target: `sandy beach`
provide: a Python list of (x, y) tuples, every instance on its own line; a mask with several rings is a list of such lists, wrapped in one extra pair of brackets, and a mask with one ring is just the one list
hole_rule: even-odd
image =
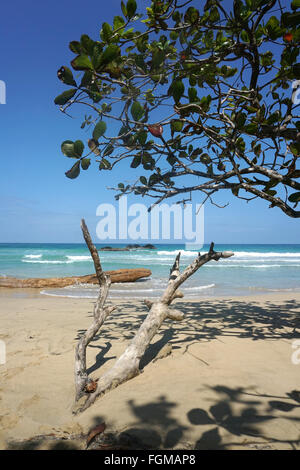
[[(0, 293), (0, 339), (6, 343), (6, 363), (0, 366), (0, 449), (25, 448), (84, 448), (86, 435), (91, 428), (104, 421), (109, 433), (123, 433), (146, 447), (166, 449), (300, 449), (300, 364), (293, 363), (292, 358), (294, 341), (300, 340), (300, 328), (295, 330), (296, 318), (300, 318), (300, 294), (290, 293), (229, 298), (189, 300), (178, 300), (176, 307), (185, 312), (185, 319), (179, 323), (166, 321), (142, 361), (143, 373), (100, 398), (90, 409), (76, 416), (72, 414), (74, 395), (74, 349), (79, 334), (91, 324), (93, 300), (41, 296), (34, 291), (2, 289)], [(130, 340), (147, 312), (142, 301), (121, 301), (88, 348), (89, 373), (96, 378), (109, 368)], [(164, 355), (166, 343), (172, 344), (172, 354)]]

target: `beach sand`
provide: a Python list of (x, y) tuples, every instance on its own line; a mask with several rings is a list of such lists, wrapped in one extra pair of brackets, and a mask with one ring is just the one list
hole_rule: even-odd
[[(185, 318), (181, 323), (165, 322), (142, 361), (143, 373), (100, 398), (90, 409), (76, 416), (72, 414), (74, 395), (74, 350), (78, 336), (92, 321), (93, 300), (41, 296), (32, 291), (2, 289), (0, 293), (0, 339), (6, 343), (6, 363), (0, 366), (0, 449), (17, 448), (84, 448), (85, 436), (90, 429), (104, 421), (107, 433), (120, 433), (147, 447), (166, 449), (300, 449), (300, 364), (292, 363), (292, 354), (300, 360), (300, 354), (292, 347), (297, 340), (300, 351), (300, 325), (294, 332), (295, 318), (300, 319), (299, 294), (291, 293), (220, 299), (178, 300), (175, 307), (185, 312)], [(88, 348), (87, 354), (90, 374), (95, 378), (110, 367), (129, 342), (147, 312), (141, 301), (118, 302), (118, 309), (114, 311)], [(166, 343), (172, 344), (172, 353), (158, 359)], [(45, 436), (34, 440), (27, 440), (35, 436)]]

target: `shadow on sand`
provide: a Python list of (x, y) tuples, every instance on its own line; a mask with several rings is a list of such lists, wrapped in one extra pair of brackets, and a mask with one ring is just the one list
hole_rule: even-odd
[[(181, 423), (174, 416), (174, 411), (178, 405), (162, 396), (154, 402), (138, 405), (133, 398), (126, 403), (136, 424), (120, 434), (106, 432), (96, 440), (93, 445), (99, 448), (118, 449), (225, 449), (237, 448), (248, 449), (274, 449), (279, 445), (289, 449), (300, 449), (300, 390), (287, 391), (284, 396), (270, 395), (260, 395), (242, 387), (231, 388), (221, 384), (210, 389), (213, 398), (206, 408), (187, 408)], [(262, 307), (259, 303), (230, 299), (216, 300), (218, 301), (177, 302), (176, 307), (185, 313), (185, 320), (179, 323), (165, 322), (154, 342), (149, 347), (141, 362), (141, 367), (146, 367), (166, 344), (171, 342), (173, 349), (184, 347), (192, 342), (211, 341), (216, 338), (229, 337), (249, 338), (253, 340), (275, 341), (281, 339), (299, 338), (299, 304), (295, 301), (275, 302), (267, 301)], [(112, 342), (121, 341), (128, 343), (147, 314), (147, 310), (141, 302), (137, 304), (133, 313), (132, 303), (123, 302), (118, 309), (106, 322), (89, 347), (99, 349), (95, 363), (89, 369), (89, 373), (98, 370), (104, 363), (116, 360), (110, 353)], [(84, 449), (86, 436), (72, 436), (67, 440), (46, 436), (37, 436), (29, 441), (9, 444), (8, 449), (37, 449), (45, 446), (50, 449)], [(295, 432), (295, 439), (281, 439), (275, 431), (278, 423), (282, 418)], [(195, 442), (188, 441), (188, 432), (191, 428), (200, 432)], [(95, 426), (103, 421), (101, 417), (95, 416), (94, 420)], [(82, 334), (84, 330), (79, 330), (77, 338)]]

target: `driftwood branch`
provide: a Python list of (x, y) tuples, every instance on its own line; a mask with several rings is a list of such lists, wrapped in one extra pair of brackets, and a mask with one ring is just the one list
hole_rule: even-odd
[(75, 385), (76, 401), (83, 395), (90, 380), (87, 373), (86, 358), (86, 349), (88, 345), (97, 333), (109, 314), (113, 311), (115, 307), (108, 307), (104, 308), (111, 282), (109, 277), (103, 272), (98, 252), (95, 246), (92, 242), (89, 232), (84, 220), (82, 220), (81, 225), (84, 238), (89, 249), (94, 263), (96, 274), (100, 287), (99, 294), (94, 307), (94, 320), (92, 324), (88, 329), (81, 337), (77, 345), (75, 353)]
[[(197, 258), (180, 274), (180, 252), (176, 257), (174, 264), (170, 271), (169, 282), (163, 295), (156, 301), (144, 300), (145, 304), (150, 311), (131, 342), (124, 352), (115, 363), (94, 385), (94, 389), (88, 394), (84, 403), (76, 412), (84, 411), (100, 396), (140, 373), (140, 362), (148, 346), (162, 324), (164, 320), (181, 321), (185, 316), (180, 310), (169, 308), (174, 299), (184, 297), (178, 289), (183, 283), (203, 265), (212, 260), (217, 261), (222, 258), (228, 258), (234, 254), (230, 252), (215, 252), (212, 242), (209, 252), (203, 255), (199, 254)], [(93, 258), (96, 271), (100, 286), (100, 292), (94, 310), (94, 322), (81, 338), (76, 348), (75, 369), (76, 401), (86, 393), (89, 380), (86, 369), (86, 348), (114, 307), (104, 307), (107, 297), (110, 284), (109, 278), (103, 273), (98, 253), (91, 239), (84, 221), (82, 221), (82, 229), (84, 237)]]

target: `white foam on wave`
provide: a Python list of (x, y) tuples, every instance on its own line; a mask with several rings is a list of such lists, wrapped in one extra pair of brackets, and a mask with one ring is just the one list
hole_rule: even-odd
[(213, 282), (212, 284), (200, 286), (190, 287), (183, 288), (184, 291), (189, 291), (202, 290), (211, 288), (215, 287), (215, 285)]
[(77, 261), (92, 261), (92, 259), (90, 255), (79, 255), (75, 256), (67, 255), (68, 260), (76, 262)]
[(37, 259), (42, 257), (42, 254), (27, 254), (29, 255), (25, 255), (25, 258), (33, 259)]
[(266, 268), (282, 267), (286, 268), (295, 267), (300, 267), (300, 264), (257, 264), (253, 265), (249, 264), (229, 264), (225, 263), (227, 264), (222, 264), (214, 265), (208, 264), (203, 267), (208, 268), (226, 268), (230, 267), (235, 268), (257, 268), (255, 269)]
[(281, 258), (288, 258), (292, 257), (296, 258), (300, 258), (300, 253), (294, 252), (251, 252), (241, 251), (237, 251), (233, 253), (235, 257), (258, 257), (259, 259), (264, 258), (272, 258), (276, 257)]
[(69, 264), (73, 262), (74, 261), (68, 260), (64, 261), (60, 260), (27, 260), (23, 259), (22, 262), (36, 264)]
[(157, 254), (161, 256), (172, 256), (173, 258), (174, 254), (176, 256), (180, 251), (181, 255), (182, 256), (192, 256), (196, 257), (198, 255), (198, 251), (177, 250), (176, 250), (172, 251), (158, 251)]
[[(251, 258), (255, 257), (259, 259), (266, 258), (293, 258), (300, 258), (300, 252), (256, 252), (238, 251), (234, 251), (234, 257), (239, 258), (247, 258), (247, 257)], [(159, 251), (156, 253), (160, 256), (172, 256), (176, 255), (181, 251), (181, 256), (185, 256), (189, 257), (193, 256), (197, 257), (198, 251), (178, 250), (174, 250), (172, 251)]]
[(162, 293), (164, 289), (150, 289), (152, 288), (146, 289), (125, 289), (127, 288), (121, 289), (114, 289), (112, 286), (111, 291), (111, 293), (121, 293), (125, 294), (138, 293), (144, 294), (161, 291)]
[(44, 291), (40, 291), (40, 294), (45, 295), (57, 297), (73, 298), (77, 298), (77, 299), (81, 298), (92, 299), (96, 299), (97, 297), (97, 295), (89, 295), (91, 294), (85, 295), (74, 295), (63, 293), (55, 293)]
[[(67, 286), (62, 288), (57, 291), (53, 292), (45, 290), (40, 291), (40, 294), (52, 296), (56, 297), (79, 298), (85, 298), (96, 299), (98, 295), (98, 289), (92, 289), (90, 285), (87, 284), (83, 285), (78, 284), (78, 285)], [(164, 291), (164, 288), (129, 289), (127, 288), (121, 289), (114, 289), (112, 286), (110, 293), (110, 297), (118, 297), (123, 298), (124, 296), (128, 298), (135, 298), (139, 299), (145, 296), (149, 297), (156, 297)], [(184, 289), (184, 292), (195, 292), (201, 290), (209, 289), (215, 287), (214, 283), (211, 284), (192, 287), (188, 287)]]

